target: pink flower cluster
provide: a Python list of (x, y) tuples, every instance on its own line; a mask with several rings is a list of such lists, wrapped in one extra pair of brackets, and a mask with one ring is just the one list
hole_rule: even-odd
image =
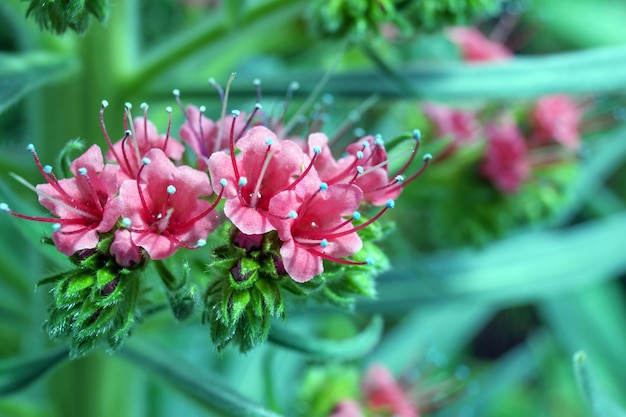
[[(104, 110), (109, 104), (104, 100), (100, 112), (100, 122), (108, 148), (105, 161), (99, 147), (94, 145), (70, 164), (74, 178), (57, 179), (50, 166), (43, 166), (33, 146), (29, 148), (46, 183), (34, 187), (40, 201), (56, 218), (34, 217), (13, 212), (4, 202), (0, 209), (24, 219), (53, 223), (52, 238), (58, 250), (69, 257), (82, 250), (95, 249), (104, 235), (114, 236), (109, 251), (119, 265), (129, 268), (147, 259), (161, 260), (170, 257), (180, 247), (191, 249), (201, 247), (222, 218), (216, 209), (223, 199), (225, 217), (238, 229), (236, 242), (258, 242), (261, 235), (274, 231), (280, 240), (281, 269), (300, 283), (323, 273), (323, 260), (360, 265), (368, 263), (344, 259), (357, 253), (363, 247), (358, 232), (375, 221), (391, 207), (404, 186), (417, 178), (426, 167), (431, 156), (425, 156), (422, 168), (411, 176), (404, 177), (417, 151), (417, 141), (406, 163), (396, 172), (390, 174), (384, 142), (379, 137), (367, 136), (348, 146), (345, 155), (337, 159), (332, 154), (325, 134), (313, 133), (306, 138), (282, 139), (274, 130), (254, 122), (259, 105), (246, 120), (237, 110), (221, 120), (213, 121), (204, 116), (204, 109), (191, 106), (184, 109), (175, 89), (175, 96), (187, 119), (179, 131), (180, 137), (195, 152), (198, 170), (182, 163), (184, 145), (170, 135), (173, 111), (168, 107), (169, 121), (166, 133), (161, 135), (147, 116), (148, 105), (142, 104), (143, 116), (132, 119), (129, 103), (124, 114), (124, 136), (114, 144), (110, 139), (104, 123)], [(382, 207), (377, 214), (366, 221), (358, 210), (364, 205)]]
[[(486, 122), (481, 120), (477, 110), (456, 109), (443, 105), (428, 102), (422, 106), (423, 113), (433, 123), (436, 137), (450, 136), (453, 141), (447, 150), (438, 157), (442, 160), (459, 148), (486, 139), (486, 148), (480, 168), (480, 174), (493, 183), (495, 187), (506, 193), (514, 193), (530, 178), (533, 166), (537, 164), (533, 157), (533, 151), (550, 146), (576, 152), (580, 146), (579, 127), (583, 110), (570, 97), (560, 94), (542, 96), (533, 104), (528, 114), (528, 130), (524, 134), (511, 113), (504, 111), (496, 118)], [(475, 28), (455, 27), (448, 30), (448, 36), (461, 49), (465, 62), (510, 60), (514, 55), (502, 45), (488, 39)]]

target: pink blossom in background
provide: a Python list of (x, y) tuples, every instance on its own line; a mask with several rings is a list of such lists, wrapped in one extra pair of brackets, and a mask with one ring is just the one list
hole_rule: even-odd
[(420, 414), (417, 408), (410, 402), (402, 388), (395, 379), (386, 367), (380, 364), (373, 364), (368, 370), (364, 380), (362, 388), (368, 408), (375, 410), (387, 410), (399, 417), (419, 417)]
[(530, 166), (527, 155), (527, 145), (515, 121), (511, 118), (504, 118), (500, 123), (487, 125), (486, 132), (488, 140), (486, 152), (480, 170), (481, 174), (492, 182), (495, 187), (506, 193), (513, 193), (517, 191), (530, 174)]
[(121, 167), (120, 176), (120, 182), (127, 179), (135, 179), (138, 171), (141, 166), (141, 160), (149, 150), (156, 148), (161, 150), (170, 158), (175, 161), (181, 160), (184, 150), (184, 146), (171, 136), (159, 134), (155, 125), (145, 117), (136, 117), (133, 122), (133, 134), (125, 136), (117, 142), (113, 144), (112, 148), (107, 151), (106, 156), (107, 160), (111, 162), (115, 162)]
[(476, 116), (476, 112), (468, 110), (462, 110), (456, 109), (443, 105), (432, 103), (425, 103), (422, 107), (423, 112), (430, 121), (434, 123), (435, 127), (435, 133), (438, 137), (451, 136), (454, 140), (454, 144), (462, 144), (475, 141), (478, 137), (481, 130)]
[(352, 399), (346, 399), (338, 403), (333, 410), (333, 412), (327, 417), (365, 417), (358, 402)]
[(450, 40), (460, 48), (464, 60), (470, 62), (499, 61), (510, 59), (513, 55), (507, 48), (500, 44), (492, 41), (485, 37), (478, 29), (470, 27), (452, 27), (447, 29), (447, 34)]
[(540, 143), (546, 143), (553, 141), (557, 142), (569, 149), (576, 150), (580, 148), (580, 135), (579, 131), (582, 112), (581, 108), (574, 103), (571, 98), (565, 95), (550, 95), (539, 98), (531, 111), (532, 129), (533, 127), (532, 138)]

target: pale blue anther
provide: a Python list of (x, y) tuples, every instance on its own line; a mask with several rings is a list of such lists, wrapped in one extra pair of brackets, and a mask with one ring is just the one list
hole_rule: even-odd
[(374, 143), (378, 146), (383, 146), (385, 142), (384, 141), (380, 135), (376, 135)]
[(386, 203), (386, 207), (391, 209), (395, 207), (395, 201), (393, 200), (388, 200)]
[(424, 155), (423, 158), (424, 161), (431, 160), (433, 158), (432, 154), (428, 153)]
[(126, 217), (122, 218), (122, 226), (125, 228), (130, 228), (131, 226), (131, 219)]
[(222, 187), (226, 187), (228, 182), (227, 181), (225, 178), (221, 178), (219, 182)]
[(365, 261), (366, 263), (366, 264), (371, 266), (375, 264), (374, 260), (370, 257), (368, 257), (368, 259), (367, 257)]
[(35, 152), (35, 148), (33, 144), (28, 144), (26, 148), (29, 152), (33, 153)]
[(328, 243), (327, 239), (323, 239), (320, 241), (320, 245), (322, 248), (326, 248), (327, 247), (329, 243)]
[(60, 230), (60, 229), (62, 225), (59, 223), (54, 223), (53, 225), (52, 223), (52, 228), (53, 232), (55, 232), (59, 230)]
[(167, 190), (167, 192), (171, 195), (175, 193), (177, 191), (175, 186), (173, 185), (168, 185)]
[(174, 96), (179, 97), (180, 95), (180, 90), (178, 89), (173, 89), (172, 92)]
[(396, 181), (400, 183), (402, 183), (405, 179), (403, 175), (397, 175), (395, 178)]
[(293, 210), (291, 210), (290, 212), (289, 210), (288, 217), (292, 219), (296, 219), (298, 216), (297, 212)]
[(265, 141), (266, 145), (270, 146), (272, 145), (274, 141), (273, 142), (273, 138), (267, 138)]
[(0, 203), (0, 211), (2, 211), (9, 212), (10, 210), (10, 209), (8, 205), (9, 204), (7, 204), (3, 202), (4, 203)]
[(202, 113), (206, 112), (206, 106), (202, 105), (199, 108), (200, 113)]
[(314, 146), (313, 151), (314, 153), (318, 155), (322, 153), (322, 150), (320, 146)]
[[(43, 171), (47, 174), (48, 174), (52, 173), (53, 169), (52, 166), (48, 165), (47, 165), (43, 167)], [(79, 172), (80, 174), (80, 169)]]
[(364, 157), (364, 155), (362, 151), (357, 151), (356, 155), (357, 159), (363, 159)]
[(206, 245), (206, 243), (207, 243), (205, 239), (199, 239), (196, 244), (197, 247), (202, 247)]
[(358, 174), (363, 174), (364, 172), (364, 170), (362, 166), (357, 166), (357, 169), (356, 167)]
[(355, 221), (359, 221), (361, 217), (361, 213), (357, 211), (355, 211), (354, 213), (353, 211), (352, 217)]
[(368, 148), (370, 145), (371, 144), (367, 141), (363, 141), (362, 144), (363, 148)]
[(238, 182), (239, 187), (241, 187), (245, 186), (248, 182), (248, 181), (246, 177), (240, 177), (239, 181)]
[(149, 165), (151, 162), (151, 160), (149, 158), (145, 157), (142, 159), (142, 163), (145, 165)]
[(238, 110), (232, 110), (231, 115), (236, 118), (237, 117), (240, 115), (240, 111)]
[(421, 131), (418, 129), (414, 129), (413, 132), (413, 137), (416, 141), (420, 141), (421, 139)]
[(328, 188), (328, 184), (324, 182), (322, 182), (319, 187), (320, 190), (322, 191), (326, 191)]
[(88, 171), (87, 170), (85, 167), (82, 167), (78, 169), (79, 174), (85, 176), (87, 176)]

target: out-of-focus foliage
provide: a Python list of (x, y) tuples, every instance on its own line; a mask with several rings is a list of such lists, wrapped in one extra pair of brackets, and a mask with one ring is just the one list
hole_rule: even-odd
[(49, 0), (45, 1), (35, 0), (30, 0), (30, 4), (27, 10), (26, 15), (35, 19), (42, 29), (53, 31), (60, 34), (66, 32), (68, 28), (78, 33), (82, 33), (86, 31), (89, 26), (90, 14), (99, 21), (104, 23), (109, 13), (109, 0)]

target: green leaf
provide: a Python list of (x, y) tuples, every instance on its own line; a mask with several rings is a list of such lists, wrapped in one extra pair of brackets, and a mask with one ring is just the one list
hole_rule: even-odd
[(121, 356), (134, 363), (143, 367), (160, 377), (175, 389), (180, 391), (212, 410), (225, 416), (239, 417), (243, 416), (250, 417), (280, 417), (280, 415), (268, 410), (235, 392), (232, 388), (225, 385), (222, 378), (216, 375), (210, 375), (201, 371), (199, 367), (187, 363), (181, 358), (165, 352), (152, 349), (148, 350), (144, 345), (141, 350), (127, 347), (120, 352)]
[(29, 52), (20, 54), (0, 54), (0, 111), (1, 113), (31, 90), (61, 78), (72, 76), (78, 67), (77, 61), (67, 56), (44, 52)]
[(68, 358), (68, 351), (65, 349), (49, 351), (34, 358), (19, 358), (6, 361), (0, 362), (0, 396), (4, 396), (20, 390), (36, 380), (53, 367), (63, 360)]
[(383, 328), (383, 319), (379, 316), (374, 316), (366, 328), (360, 333), (352, 338), (341, 340), (326, 340), (310, 338), (300, 334), (295, 333), (284, 327), (273, 326), (268, 339), (272, 343), (313, 357), (320, 360), (346, 360), (355, 359), (363, 356), (372, 350), (378, 343), (381, 337)]

